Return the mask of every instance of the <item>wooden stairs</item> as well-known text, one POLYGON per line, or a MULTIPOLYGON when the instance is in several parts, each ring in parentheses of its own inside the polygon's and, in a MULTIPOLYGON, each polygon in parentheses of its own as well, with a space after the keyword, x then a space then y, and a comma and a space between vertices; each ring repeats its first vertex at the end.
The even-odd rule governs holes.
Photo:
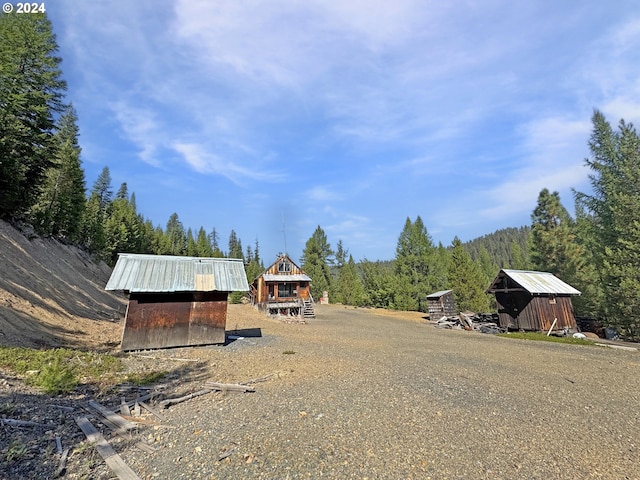
POLYGON ((303 301, 302 310, 302 314, 303 318, 315 318, 315 315, 314 302, 312 297, 310 297, 306 299, 302 299, 303 301))

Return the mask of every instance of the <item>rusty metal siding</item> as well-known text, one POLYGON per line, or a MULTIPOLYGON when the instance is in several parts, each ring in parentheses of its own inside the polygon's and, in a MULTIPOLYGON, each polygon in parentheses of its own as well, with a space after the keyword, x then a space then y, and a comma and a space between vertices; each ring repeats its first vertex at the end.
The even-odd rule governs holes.
POLYGON ((176 293, 158 294, 132 293, 129 301, 121 345, 122 351, 225 343, 227 292, 198 292, 196 293, 176 293))

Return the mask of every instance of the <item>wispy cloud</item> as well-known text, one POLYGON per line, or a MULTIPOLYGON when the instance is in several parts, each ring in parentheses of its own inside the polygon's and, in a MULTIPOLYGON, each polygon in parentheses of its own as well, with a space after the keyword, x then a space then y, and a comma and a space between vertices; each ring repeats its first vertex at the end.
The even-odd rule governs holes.
POLYGON ((171 147, 180 154, 186 163, 198 173, 219 175, 225 177, 239 185, 244 184, 247 179, 273 182, 283 180, 284 174, 273 173, 257 169, 248 168, 229 160, 224 159, 217 155, 209 152, 206 148, 201 145, 176 141, 172 143, 171 147))
MULTIPOLYGON (((89 165, 109 163, 115 176, 145 170, 129 182, 152 176, 175 179, 176 191, 188 184, 194 194, 215 182, 219 202, 242 198, 245 213, 233 228, 241 234, 241 221, 254 237, 258 223, 271 232, 275 223, 254 211, 249 195, 274 212, 285 212, 297 235, 311 234, 318 224, 354 250, 379 252, 355 256, 390 257, 404 217, 420 214, 430 230, 445 241, 472 231, 483 235, 499 226, 527 223, 540 189, 560 190, 564 203, 570 203, 570 188, 584 185, 587 172, 583 166, 593 107, 601 109, 614 125, 620 117, 637 123, 640 100, 640 14, 628 3, 614 9, 599 1, 553 5, 536 0, 524 4, 499 0, 464 2, 357 0, 262 1, 150 0, 82 3, 60 0, 49 8, 62 49, 70 96, 79 113, 85 153, 102 157, 89 165)), ((197 207, 177 204, 184 195, 176 195, 174 210, 187 209, 195 219, 197 207)))

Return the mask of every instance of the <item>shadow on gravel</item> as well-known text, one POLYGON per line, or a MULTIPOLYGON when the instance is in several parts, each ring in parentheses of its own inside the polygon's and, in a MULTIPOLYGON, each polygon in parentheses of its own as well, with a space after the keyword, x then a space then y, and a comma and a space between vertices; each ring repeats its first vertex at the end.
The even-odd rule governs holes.
POLYGON ((227 331, 224 346, 230 345, 233 342, 247 338, 262 338, 262 332, 260 328, 247 328, 245 329, 236 329, 227 331))

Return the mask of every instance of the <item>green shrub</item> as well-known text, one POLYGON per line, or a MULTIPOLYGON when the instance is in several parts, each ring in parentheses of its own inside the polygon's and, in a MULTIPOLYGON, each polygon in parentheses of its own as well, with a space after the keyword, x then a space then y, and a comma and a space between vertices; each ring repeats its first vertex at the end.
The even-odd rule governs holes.
POLYGON ((69 366, 65 366, 60 356, 55 356, 52 361, 42 367, 42 370, 36 375, 27 378, 27 383, 31 384, 41 389, 48 394, 55 395, 62 393, 67 393, 73 390, 78 384, 78 379, 74 369, 69 366))

